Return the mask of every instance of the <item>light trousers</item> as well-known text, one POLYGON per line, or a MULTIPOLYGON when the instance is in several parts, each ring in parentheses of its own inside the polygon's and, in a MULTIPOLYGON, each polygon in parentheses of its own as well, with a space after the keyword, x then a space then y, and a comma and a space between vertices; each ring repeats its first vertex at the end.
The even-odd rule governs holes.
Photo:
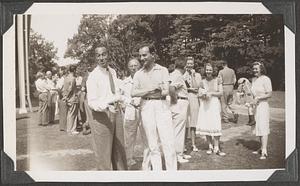
POLYGON ((170 108, 166 100, 143 100, 141 106, 141 110, 142 124, 145 131, 146 136, 150 153, 150 159, 153 171, 157 171, 162 170, 162 163, 159 143, 158 138, 160 139, 165 160, 166 170, 177 170, 177 160, 176 156, 175 145, 174 130, 172 124, 172 116, 170 108))
POLYGON ((231 109, 231 105, 233 101, 233 85, 225 85, 227 86, 223 86, 223 96, 221 96, 221 101, 222 115, 222 119, 228 119, 233 118, 233 112, 234 114, 232 107, 231 109))
POLYGON ((175 138, 175 142, 176 146, 175 145, 176 154, 178 155, 182 155, 184 150, 184 144, 186 125, 187 117, 187 113, 189 104, 188 100, 179 99, 176 104, 172 104, 171 106, 172 118, 173 125, 175 138))
POLYGON ((150 152, 147 143, 145 132, 141 124, 140 125, 141 121, 140 112, 139 110, 135 110, 135 120, 126 120, 125 118, 124 127, 125 146, 127 161, 133 159, 134 155, 134 148, 136 143, 136 139, 138 130, 138 128, 141 136, 142 143, 144 147, 143 157, 142 170, 150 170, 150 155, 149 157, 150 152))

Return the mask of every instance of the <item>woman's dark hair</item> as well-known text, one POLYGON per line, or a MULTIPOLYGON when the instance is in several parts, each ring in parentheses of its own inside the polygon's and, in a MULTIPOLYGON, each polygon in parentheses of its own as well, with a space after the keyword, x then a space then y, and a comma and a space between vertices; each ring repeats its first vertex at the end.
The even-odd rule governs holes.
POLYGON ((76 70, 76 66, 75 65, 71 65, 69 68, 69 72, 70 72, 74 73, 76 70))
POLYGON ((258 65, 260 68, 261 75, 266 75, 267 73, 266 69, 263 63, 258 61, 255 61, 252 65, 252 67, 256 65, 258 65))
POLYGON ((204 63, 204 78, 206 78, 207 77, 206 72, 206 70, 207 66, 211 66, 213 70, 212 74, 213 78, 216 78, 218 75, 218 70, 215 65, 214 65, 210 63, 206 63, 205 65, 204 63))

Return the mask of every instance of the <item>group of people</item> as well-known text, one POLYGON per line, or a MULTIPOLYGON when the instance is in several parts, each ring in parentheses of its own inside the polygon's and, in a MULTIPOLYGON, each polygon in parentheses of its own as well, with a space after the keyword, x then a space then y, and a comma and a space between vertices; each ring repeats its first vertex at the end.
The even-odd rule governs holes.
POLYGON ((76 75, 76 67, 71 65, 68 71, 65 67, 61 67, 57 73, 53 75, 51 71, 47 71, 46 73, 40 72, 37 73, 37 79, 35 83, 38 94, 39 102, 39 111, 40 115, 39 126, 46 126, 54 124, 55 115, 59 115, 59 125, 60 131, 66 131, 68 134, 73 135, 79 134, 79 130, 83 130, 83 134, 86 135, 90 133, 90 130, 86 116, 88 111, 88 108, 86 104, 86 89, 85 85, 86 79, 76 75))
MULTIPOLYGON (((192 144, 191 151, 199 151, 195 140, 197 132, 205 136, 208 145, 207 154, 225 155, 220 146, 220 138, 222 134, 221 121, 238 123, 238 114, 232 109, 233 90, 237 80, 233 69, 229 68, 226 61, 222 61, 223 69, 218 72, 211 62, 204 65, 204 75, 194 71, 194 59, 190 57, 178 57, 175 61, 175 68, 170 74, 168 69, 156 63, 155 51, 152 46, 147 45, 139 48, 139 59, 135 58, 130 59, 127 65, 130 75, 123 80, 118 78, 115 70, 109 66, 108 53, 107 49, 102 46, 97 47, 94 52, 97 66, 88 73, 86 84, 85 104, 87 120, 91 129, 92 141, 98 170, 126 170, 135 163, 134 151, 138 130, 144 147, 142 170, 162 170, 162 156, 164 160, 166 170, 178 170, 177 163, 187 163, 192 156, 186 153, 186 143, 187 133, 190 133, 192 144)), ((253 62, 254 77, 249 87, 245 85, 245 79, 237 81, 239 85, 238 92, 240 97, 247 96, 252 97, 252 101, 247 102, 249 113, 249 123, 253 128, 254 133, 260 137, 261 149, 252 153, 261 154, 260 159, 267 159, 267 143, 269 131, 269 109, 268 100, 271 96, 272 92, 271 80, 267 77, 264 65, 259 62, 253 62)), ((71 66, 67 77, 64 81, 62 95, 59 100, 67 104, 67 121, 74 122, 73 115, 76 110, 71 104, 77 102, 70 95, 69 91, 75 91, 75 80, 73 66, 71 66)), ((44 101, 49 93, 45 94, 46 90, 40 89, 38 79, 36 84, 40 95, 40 113, 43 118, 44 101)), ((74 125, 68 125, 67 130, 72 132, 74 125)))

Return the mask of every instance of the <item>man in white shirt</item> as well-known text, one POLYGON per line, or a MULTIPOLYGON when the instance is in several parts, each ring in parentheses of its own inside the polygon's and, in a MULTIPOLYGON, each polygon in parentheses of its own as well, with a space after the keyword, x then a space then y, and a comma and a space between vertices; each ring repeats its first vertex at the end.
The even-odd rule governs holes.
POLYGON ((127 65, 130 75, 123 80, 121 89, 122 93, 125 97, 125 106, 124 125, 125 147, 128 167, 137 163, 134 159, 134 149, 136 142, 137 132, 139 128, 142 142, 145 148, 144 151, 144 155, 142 167, 143 170, 150 170, 149 163, 149 150, 147 146, 146 138, 144 130, 141 125, 140 106, 140 98, 132 98, 131 93, 133 82, 133 77, 136 71, 140 69, 140 63, 137 58, 133 58, 129 60, 127 65))
POLYGON ((63 93, 64 82, 66 78, 67 71, 65 67, 61 67, 59 70, 59 77, 56 84, 56 88, 58 92, 58 111, 57 111, 59 114, 59 127, 60 131, 66 131, 67 121, 67 105, 65 101, 63 99, 62 101, 63 95, 62 97, 63 93))
POLYGON ((177 170, 177 162, 176 158, 174 132, 172 124, 172 117, 170 107, 166 100, 166 97, 169 93, 169 73, 167 68, 159 65, 155 62, 155 57, 154 48, 149 46, 145 46, 139 49, 140 58, 143 63, 143 67, 135 73, 133 80, 132 97, 141 97, 141 110, 142 124, 145 131, 149 149, 150 151, 150 159, 153 171, 158 171, 162 170, 162 163, 160 149, 158 139, 160 139, 165 159, 166 170, 177 170))
POLYGON ((57 95, 57 93, 56 86, 55 88, 55 83, 53 79, 52 73, 51 71, 47 71, 46 74, 46 79, 48 86, 49 88, 50 86, 49 99, 48 97, 49 114, 49 122, 53 124, 54 123, 55 115, 55 105, 58 93, 57 95))
POLYGON ((124 147, 123 120, 120 105, 121 97, 120 90, 117 83, 118 82, 115 70, 109 67, 108 55, 106 47, 97 47, 95 50, 95 60, 99 65, 89 74, 87 82, 87 98, 88 104, 91 109, 91 117, 90 125, 92 133, 92 136, 96 158, 97 168, 100 170, 127 170, 127 166, 126 155, 124 147))
POLYGON ((176 148, 177 160, 180 163, 186 163, 191 156, 183 154, 184 148, 185 135, 186 127, 187 115, 189 103, 188 98, 188 91, 183 74, 185 73, 186 59, 183 57, 179 57, 175 62, 175 69, 170 75, 170 81, 171 79, 170 88, 171 106, 173 126, 174 127, 175 139, 176 148))
POLYGON ((40 72, 38 72, 36 76, 37 78, 36 82, 35 80, 35 85, 37 90, 39 94, 38 99, 39 97, 39 125, 41 126, 45 126, 49 124, 49 117, 48 98, 48 94, 50 89, 47 84, 44 73, 40 72))

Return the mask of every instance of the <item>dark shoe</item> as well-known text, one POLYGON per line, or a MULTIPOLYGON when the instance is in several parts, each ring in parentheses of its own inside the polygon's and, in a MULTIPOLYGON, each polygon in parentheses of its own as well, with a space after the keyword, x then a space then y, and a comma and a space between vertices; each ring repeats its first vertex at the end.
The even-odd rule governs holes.
POLYGON ((87 135, 91 133, 91 130, 89 129, 85 130, 81 133, 84 135, 87 135))
POLYGON ((225 123, 229 123, 229 120, 227 119, 223 119, 224 124, 225 123))
POLYGON ((238 119, 239 115, 235 113, 234 115, 233 122, 236 123, 238 122, 238 119))
POLYGON ((249 126, 254 126, 256 124, 255 120, 254 115, 249 115, 249 122, 246 124, 249 126))

